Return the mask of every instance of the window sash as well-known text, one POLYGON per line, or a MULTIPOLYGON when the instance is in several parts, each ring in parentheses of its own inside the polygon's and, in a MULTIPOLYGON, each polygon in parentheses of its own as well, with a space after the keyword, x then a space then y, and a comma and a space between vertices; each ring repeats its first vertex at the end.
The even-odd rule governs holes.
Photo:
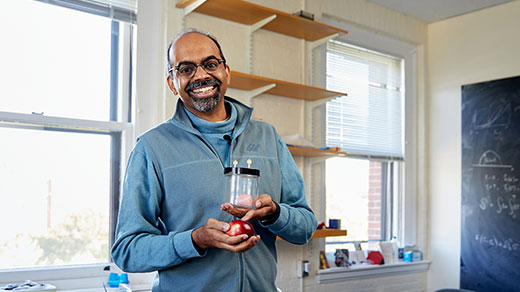
POLYGON ((373 52, 337 41, 332 40, 327 43, 327 72, 326 81, 327 89, 331 90, 347 92, 349 96, 343 96, 327 102, 326 111, 326 145, 340 147, 350 155, 372 158, 394 160, 401 160, 404 156, 404 71, 404 60, 373 52))
POLYGON ((398 236, 398 228, 400 220, 399 215, 399 209, 400 195, 402 191, 399 183, 400 169, 402 162, 397 161, 379 160, 362 158, 360 159, 371 161, 376 161, 381 163, 380 182, 380 193, 381 199, 380 216, 380 232, 379 239, 370 238, 370 234, 368 240, 345 240, 341 238, 329 238, 325 241, 327 245, 345 244, 354 243, 366 243, 384 241, 389 241, 393 238, 398 236))
POLYGON ((95 1, 87 0, 34 0, 63 7, 110 18, 116 20, 136 24, 137 22, 137 0, 99 0, 95 1))
MULTIPOLYGON (((119 205, 121 184, 121 174, 123 167, 123 162, 128 156, 133 139, 131 138, 133 126, 131 123, 125 123, 110 121, 109 122, 46 116, 41 115, 14 113, 0 111, 0 127, 24 129, 31 129, 47 131, 86 133, 102 135, 108 135, 111 137, 110 148, 110 169, 109 212, 109 244, 112 245, 114 240, 117 218, 119 211, 119 205)), ((47 267, 39 267, 38 269, 44 269, 47 267)), ((0 270, 0 275, 4 274, 0 270)), ((27 268, 31 270, 35 268, 27 268)))

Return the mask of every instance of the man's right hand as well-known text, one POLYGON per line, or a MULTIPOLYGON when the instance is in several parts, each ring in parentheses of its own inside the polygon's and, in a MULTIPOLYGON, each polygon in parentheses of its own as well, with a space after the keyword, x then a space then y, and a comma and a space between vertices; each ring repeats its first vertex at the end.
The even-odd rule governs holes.
POLYGON ((210 217, 202 227, 195 229, 192 233, 192 240, 199 253, 201 253, 206 249, 213 247, 234 252, 244 252, 250 249, 256 245, 260 239, 259 235, 249 237, 245 234, 237 236, 230 236, 226 234, 230 227, 228 223, 216 220, 210 217))

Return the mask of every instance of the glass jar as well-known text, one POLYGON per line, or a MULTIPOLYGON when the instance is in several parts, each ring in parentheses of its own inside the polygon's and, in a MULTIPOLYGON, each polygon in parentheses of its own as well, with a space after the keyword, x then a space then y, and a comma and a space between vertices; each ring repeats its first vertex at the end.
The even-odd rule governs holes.
POLYGON ((259 169, 233 167, 225 168, 224 173, 227 178, 227 192, 229 195, 229 201, 233 206, 241 208, 255 209, 255 202, 258 197, 258 178, 260 173, 259 169))

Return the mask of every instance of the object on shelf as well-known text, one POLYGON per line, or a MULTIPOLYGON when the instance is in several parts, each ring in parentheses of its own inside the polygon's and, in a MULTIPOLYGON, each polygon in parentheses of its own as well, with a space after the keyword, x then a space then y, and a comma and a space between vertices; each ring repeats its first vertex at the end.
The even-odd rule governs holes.
POLYGON ((329 224, 328 228, 333 229, 340 229, 341 227, 341 219, 329 219, 329 224))
MULTIPOLYGON (((267 7, 261 6, 247 1, 235 0, 206 0, 193 11, 247 25, 253 25, 260 22, 275 16, 272 20, 262 26, 262 29, 310 41, 316 41, 340 33, 348 33, 348 31, 331 26, 267 7)), ((176 8, 185 8, 197 1, 195 0, 183 0, 176 4, 176 8)))
POLYGON ((120 278, 120 280, 119 278, 121 284, 129 284, 128 274, 126 273, 121 273, 120 278))
POLYGON ((407 251, 403 253, 403 261, 406 262, 413 262, 413 252, 411 251, 407 251))
POLYGON ((325 251, 320 251, 319 260, 320 258, 320 269, 326 269, 330 268, 330 266, 326 256, 325 251))
POLYGON ((110 273, 109 276, 107 283, 109 287, 120 287, 120 284, 129 284, 128 274, 126 273, 121 273, 121 275, 120 275, 117 273, 110 273))
POLYGON ((398 247, 398 259, 401 260, 403 259, 404 248, 400 247, 399 249, 398 247))
POLYGON ((411 262, 422 261, 422 252, 419 250, 414 250, 412 251, 407 251, 403 253, 403 260, 406 262, 411 262))
POLYGON ((352 264, 360 264, 365 262, 366 260, 365 256, 364 251, 361 250, 357 250, 350 253, 349 254, 349 258, 352 264))
POLYGON ((301 17, 314 21, 314 14, 312 13, 301 10, 300 11, 293 13, 293 15, 301 17))
POLYGON ((350 265, 349 260, 349 253, 348 249, 336 249, 336 252, 334 253, 335 259, 335 263, 337 267, 347 267, 350 265))
POLYGON ((382 265, 384 264, 384 260, 383 256, 380 251, 369 251, 367 258, 367 260, 370 264, 375 265, 382 265))
POLYGON ((380 242, 379 244, 381 251, 382 254, 386 264, 398 263, 398 256, 397 243, 395 242, 391 242, 385 241, 387 242, 380 242))
POLYGON ((319 223, 317 229, 318 230, 327 229, 327 228, 324 221, 323 221, 319 223))
POLYGON ((413 252, 412 250, 413 260, 414 262, 418 261, 422 261, 423 257, 422 255, 422 251, 418 250, 414 250, 413 252))
POLYGON ((115 273, 111 273, 109 274, 109 278, 107 282, 107 283, 109 287, 119 287, 120 282, 120 278, 119 274, 115 273))

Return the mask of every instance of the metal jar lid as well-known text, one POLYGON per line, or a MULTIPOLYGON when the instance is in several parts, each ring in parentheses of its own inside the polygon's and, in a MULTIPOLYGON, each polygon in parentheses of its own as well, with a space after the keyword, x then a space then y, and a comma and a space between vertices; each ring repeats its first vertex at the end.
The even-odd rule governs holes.
POLYGON ((237 175, 250 175, 259 176, 260 172, 260 170, 258 169, 246 168, 232 167, 228 167, 224 169, 224 174, 226 175, 230 174, 237 175))

